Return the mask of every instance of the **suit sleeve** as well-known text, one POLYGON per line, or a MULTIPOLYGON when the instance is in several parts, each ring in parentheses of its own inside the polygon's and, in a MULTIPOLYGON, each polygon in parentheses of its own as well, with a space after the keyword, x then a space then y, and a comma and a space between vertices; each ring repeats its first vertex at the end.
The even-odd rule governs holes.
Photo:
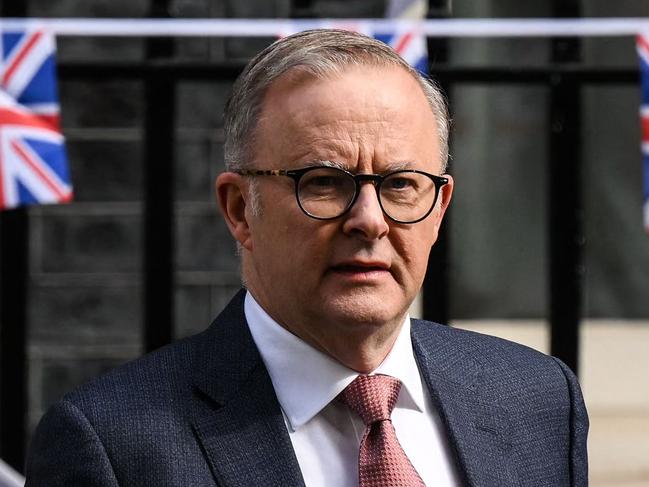
POLYGON ((555 358, 562 370, 566 378, 570 400, 571 407, 570 422, 570 459, 571 485, 577 487, 588 487, 588 481, 587 437, 589 425, 589 421, 579 383, 573 372, 562 362, 555 358))
POLYGON ((85 415, 71 402, 63 400, 51 407, 42 419, 35 432, 28 452, 26 464, 26 487, 118 487, 118 483, 106 451, 103 444, 85 415))

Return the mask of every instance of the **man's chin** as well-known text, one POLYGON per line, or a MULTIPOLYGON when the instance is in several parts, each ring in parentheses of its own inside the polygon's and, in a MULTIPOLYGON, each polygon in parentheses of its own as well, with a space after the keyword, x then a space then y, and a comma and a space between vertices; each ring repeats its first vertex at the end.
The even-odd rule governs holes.
POLYGON ((403 307, 402 303, 396 303, 393 297, 357 291, 338 295, 323 301, 322 311, 332 322, 342 326, 352 326, 376 328, 380 328, 384 325, 392 325, 397 321, 402 320, 405 313, 394 313, 403 307))

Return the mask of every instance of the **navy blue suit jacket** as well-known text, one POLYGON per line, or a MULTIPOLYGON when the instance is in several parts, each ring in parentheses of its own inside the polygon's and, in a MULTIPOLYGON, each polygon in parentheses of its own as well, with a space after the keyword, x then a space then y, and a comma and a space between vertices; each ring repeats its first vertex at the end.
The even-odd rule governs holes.
MULTIPOLYGON (((33 437, 26 465, 27 487, 162 486, 304 486, 303 480, 272 384, 245 322, 241 291, 206 331, 178 342, 121 367, 67 395, 46 412, 33 437)), ((587 486, 586 440, 588 421, 579 386, 573 374, 560 361, 512 342, 413 319, 412 339, 417 362, 446 428, 452 450, 464 483, 470 486, 587 486)))

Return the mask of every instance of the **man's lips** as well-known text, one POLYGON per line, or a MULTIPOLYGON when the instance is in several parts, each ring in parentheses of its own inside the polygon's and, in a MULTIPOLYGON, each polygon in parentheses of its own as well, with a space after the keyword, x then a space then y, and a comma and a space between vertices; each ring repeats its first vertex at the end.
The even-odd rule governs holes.
POLYGON ((381 261, 349 261, 336 264, 330 267, 334 272, 350 274, 367 274, 377 272, 385 272, 390 270, 390 265, 381 261))

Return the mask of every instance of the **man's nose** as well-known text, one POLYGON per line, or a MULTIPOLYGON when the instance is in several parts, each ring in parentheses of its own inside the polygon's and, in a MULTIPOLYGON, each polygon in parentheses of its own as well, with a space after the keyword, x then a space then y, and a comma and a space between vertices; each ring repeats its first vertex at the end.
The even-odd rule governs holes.
POLYGON ((384 236, 388 233, 389 229, 385 216, 381 208, 375 186, 372 182, 362 182, 358 196, 353 206, 345 216, 345 220, 343 224, 343 231, 347 234, 356 234, 367 240, 372 240, 380 238, 384 236))

